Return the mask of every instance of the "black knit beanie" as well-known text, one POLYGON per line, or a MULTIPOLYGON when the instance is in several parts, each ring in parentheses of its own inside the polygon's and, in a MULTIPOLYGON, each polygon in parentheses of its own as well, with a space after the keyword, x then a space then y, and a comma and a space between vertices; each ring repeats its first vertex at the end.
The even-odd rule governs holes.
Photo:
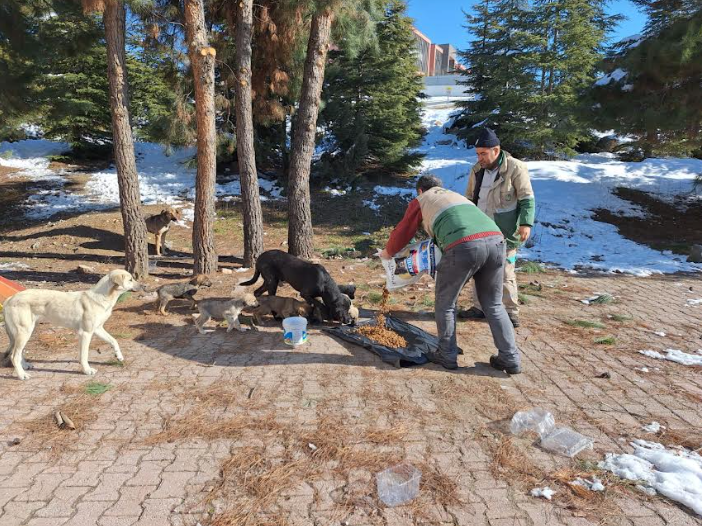
POLYGON ((476 147, 489 148, 495 147, 500 145, 500 140, 492 129, 485 127, 487 128, 483 128, 475 144, 476 147))

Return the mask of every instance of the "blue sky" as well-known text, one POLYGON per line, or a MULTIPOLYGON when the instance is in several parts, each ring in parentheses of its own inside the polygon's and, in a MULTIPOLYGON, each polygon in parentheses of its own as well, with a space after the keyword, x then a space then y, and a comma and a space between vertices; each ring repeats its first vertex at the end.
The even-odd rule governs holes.
MULTIPOLYGON (((415 26, 435 43, 450 43, 459 49, 467 49, 468 39, 467 31, 463 28, 464 18, 461 9, 468 11, 475 2, 472 0, 408 0, 409 7, 408 14, 415 19, 415 26)), ((609 12, 613 14, 622 14, 628 18, 620 22, 611 38, 616 41, 633 34, 640 33, 645 23, 645 15, 638 10, 636 6, 628 0, 613 0, 609 6, 609 12)))

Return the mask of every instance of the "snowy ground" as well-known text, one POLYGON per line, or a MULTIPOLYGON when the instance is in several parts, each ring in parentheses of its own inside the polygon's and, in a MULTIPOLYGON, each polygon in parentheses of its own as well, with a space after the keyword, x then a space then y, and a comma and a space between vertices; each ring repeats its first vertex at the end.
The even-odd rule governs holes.
POLYGON ((598 467, 609 471, 624 479, 640 482, 638 488, 648 493, 659 493, 682 504, 702 516, 702 458, 696 452, 692 452, 680 447, 668 448, 658 443, 641 440, 636 440, 630 444, 634 449, 634 454, 608 454, 605 460, 598 467))
MULTIPOLYGON (((592 210, 602 208, 629 215, 643 215, 644 211, 610 193, 614 187, 623 186, 654 192, 663 198, 690 192, 696 175, 702 172, 702 161, 694 159, 651 159, 641 163, 618 162, 611 154, 579 155, 570 161, 537 161, 527 162, 537 202, 537 225, 533 232, 533 246, 520 252, 521 257, 543 261, 565 269, 586 268, 632 273, 637 275, 702 270, 702 266, 686 263, 684 258, 669 252, 659 252, 619 236, 616 226, 592 220, 592 210)), ((426 155, 420 169, 422 173, 432 173, 442 179, 446 187, 461 193, 465 192, 471 167, 477 160, 474 149, 467 149, 450 135, 443 133, 454 109, 448 104, 432 104, 428 105, 424 115, 424 122, 429 132, 419 150, 426 155)), ((396 191, 407 195, 407 188, 396 191)), ((383 193, 391 192, 386 188, 383 193)))
MULTIPOLYGON (((119 205, 119 194, 115 167, 103 171, 91 173, 81 193, 72 192, 64 188, 66 180, 62 175, 66 172, 55 172, 48 169, 49 162, 48 157, 67 150, 67 144, 43 140, 27 140, 14 143, 0 143, 0 165, 23 169, 16 175, 52 185, 49 189, 39 190, 30 197, 26 215, 32 219, 45 219, 59 212, 73 212, 111 208, 119 205)), ((140 190, 143 204, 184 205, 194 199, 195 168, 189 168, 185 163, 196 154, 193 148, 177 150, 168 156, 160 145, 145 143, 136 143, 137 166, 140 180, 140 190)), ((217 195, 225 201, 240 194, 240 182, 236 179, 230 182, 217 185, 217 195)), ((259 185, 262 191, 262 200, 280 197, 281 190, 267 179, 259 178, 259 185)))
MULTIPOLYGON (((609 154, 580 155, 570 161, 537 161, 528 163, 537 202, 537 222, 530 245, 519 253, 521 257, 543 261, 565 269, 587 268, 644 275, 682 271, 700 271, 702 266, 684 262, 686 258, 667 252, 659 252, 621 237, 614 225, 595 221, 591 211, 600 207, 623 214, 643 216, 645 212, 612 194, 612 188, 625 186, 653 192, 663 198, 690 192, 694 178, 702 171, 702 161, 693 159, 653 159, 640 163, 619 162, 609 154)), ((76 211, 115 207, 119 201, 115 168, 91 174, 82 194, 73 193, 63 187, 65 180, 62 174, 49 170, 47 156, 65 151, 66 144, 40 140, 30 140, 10 144, 0 143, 0 165, 24 169, 21 175, 51 185, 31 196, 27 216, 39 220, 61 211, 76 211)), ((447 188, 463 193, 467 186, 469 172, 476 159, 475 153, 444 132, 456 108, 443 97, 426 100, 423 120, 429 132, 419 150, 426 155, 420 172, 439 175, 447 188)), ((146 204, 185 204, 193 199, 195 170, 183 164, 195 154, 192 149, 179 150, 168 156, 155 144, 136 143, 142 200, 146 204)), ((225 201, 241 193, 238 179, 229 183, 217 186, 217 194, 225 201)), ((415 194, 411 187, 395 188, 377 186, 377 194, 400 194, 410 198, 415 194)), ((278 198, 281 190, 267 179, 258 178, 265 197, 278 198)), ((363 205, 378 210, 381 206, 373 201, 364 201, 363 205)))

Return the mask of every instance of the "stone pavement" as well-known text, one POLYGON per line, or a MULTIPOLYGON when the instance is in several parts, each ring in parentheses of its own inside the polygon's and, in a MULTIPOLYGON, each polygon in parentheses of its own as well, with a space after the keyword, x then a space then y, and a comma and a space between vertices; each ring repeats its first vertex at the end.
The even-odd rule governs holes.
MULTIPOLYGON (((560 272, 537 276, 545 288, 525 306, 518 339, 524 358, 525 373, 511 378, 472 363, 485 362, 494 349, 485 323, 460 323, 463 368, 453 374, 433 365, 409 369, 393 369, 365 350, 344 344, 314 330, 306 347, 294 350, 284 347, 279 329, 272 324, 259 333, 197 335, 186 316, 174 314, 165 319, 142 311, 138 299, 119 305, 106 328, 120 340, 127 362, 125 368, 112 364, 106 346, 94 342, 91 363, 99 372, 93 379, 78 374, 76 339, 66 331, 41 326, 28 346, 28 357, 36 366, 31 379, 23 383, 11 377, 11 369, 0 370, 0 525, 145 526, 207 524, 227 516, 239 517, 231 524, 334 524, 583 525, 597 522, 639 526, 700 524, 700 518, 660 497, 651 498, 611 482, 605 495, 590 502, 571 496, 567 487, 556 483, 551 474, 562 469, 582 470, 608 453, 630 451, 629 440, 647 437, 640 427, 655 420, 684 435, 702 427, 702 376, 699 369, 640 356, 637 350, 676 348, 690 353, 702 348, 702 306, 687 306, 687 300, 702 297, 700 280, 686 277, 574 277, 560 272), (558 421, 594 438, 596 448, 578 461, 550 455, 523 439, 509 440, 504 426, 515 410, 536 406, 550 409, 558 421), (384 508, 375 497, 374 473, 402 458, 422 468, 424 484, 420 496, 410 506, 384 508), (50 417, 58 408, 71 413, 79 428, 76 432, 55 430, 50 417), (576 300, 604 290, 619 300, 613 305, 586 306, 576 300), (529 496, 529 489, 538 483, 558 488, 552 503, 529 496), (562 323, 570 319, 602 320, 606 329, 577 329, 562 323), (110 384, 104 394, 85 394, 88 382, 110 384), (593 336, 615 335, 616 345, 594 345, 593 336), (614 322, 607 315, 631 315, 632 321, 614 322), (515 463, 503 460, 508 451, 523 455, 515 463), (254 515, 230 515, 237 510, 249 510, 254 515), (597 378, 606 371, 612 378, 597 378)), ((405 318, 432 331, 431 318, 406 312, 405 318)), ((0 330, 0 346, 7 346, 7 336, 0 330)))

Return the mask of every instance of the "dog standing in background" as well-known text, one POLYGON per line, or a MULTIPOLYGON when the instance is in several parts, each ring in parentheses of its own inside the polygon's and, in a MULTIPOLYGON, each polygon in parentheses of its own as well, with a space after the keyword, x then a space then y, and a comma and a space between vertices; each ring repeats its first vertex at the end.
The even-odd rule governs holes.
POLYGON ((178 209, 172 208, 168 208, 164 209, 158 214, 147 217, 146 222, 147 231, 155 235, 156 256, 161 256, 162 250, 166 251, 165 242, 166 235, 170 228, 172 222, 176 222, 182 220, 182 212, 178 209))

